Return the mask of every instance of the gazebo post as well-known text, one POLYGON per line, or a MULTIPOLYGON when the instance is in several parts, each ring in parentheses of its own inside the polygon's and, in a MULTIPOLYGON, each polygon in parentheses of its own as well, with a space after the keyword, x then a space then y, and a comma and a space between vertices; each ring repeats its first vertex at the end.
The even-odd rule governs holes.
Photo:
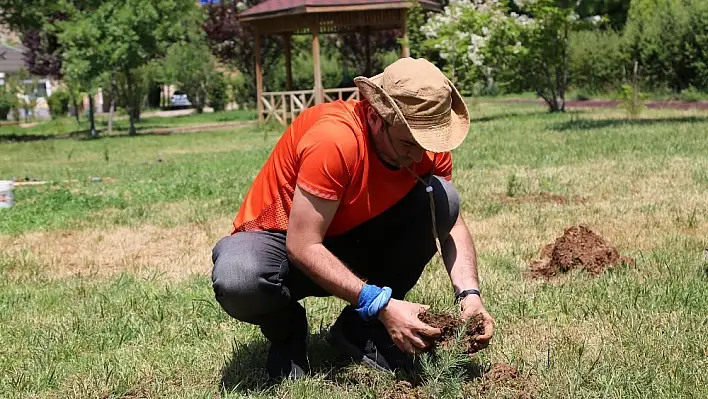
POLYGON ((314 71, 314 88, 315 104, 320 104, 324 102, 324 94, 322 88, 321 66, 320 57, 319 28, 319 21, 315 20, 311 26, 312 38, 312 47, 314 71))
POLYGON ((365 76, 369 77, 372 73, 371 52, 370 40, 371 42, 370 33, 370 27, 366 26, 363 31, 365 43, 365 51, 366 61, 365 76))
POLYGON ((258 119, 261 124, 264 122, 263 107, 262 97, 263 89, 262 60, 261 62, 261 43, 260 32, 258 26, 254 26, 255 35, 254 39, 255 43, 254 48, 255 55, 255 67, 256 79, 257 101, 258 119))
POLYGON ((291 53, 291 33, 289 32, 283 35, 285 43, 285 56, 286 78, 286 91, 292 91, 292 76, 291 53))
POLYGON ((410 57, 410 53, 408 45, 408 31, 407 27, 408 23, 408 13, 407 9, 401 9, 401 16, 402 36, 403 34, 402 40, 401 57, 403 58, 410 57))

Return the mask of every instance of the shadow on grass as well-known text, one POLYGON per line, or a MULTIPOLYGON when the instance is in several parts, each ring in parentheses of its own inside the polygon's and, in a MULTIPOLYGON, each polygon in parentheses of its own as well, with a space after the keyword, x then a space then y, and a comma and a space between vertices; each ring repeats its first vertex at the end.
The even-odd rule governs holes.
POLYGON ((490 122, 498 120, 502 120, 511 118, 543 114, 547 114, 547 112, 540 111, 538 112, 519 112, 503 113, 481 117, 472 117, 470 120, 471 123, 490 122))
MULTIPOLYGON (((67 133, 59 134, 14 134, 16 133, 4 134, 0 133, 0 143, 25 142, 30 142, 54 140, 97 140, 107 138, 124 138, 144 136, 163 136, 170 135, 190 126, 188 125, 179 125, 175 126, 167 125, 148 125, 140 127, 136 127, 136 135, 130 135, 128 129, 114 129, 112 133, 108 134, 106 130, 99 130, 99 135, 95 137, 91 137, 88 129, 72 131, 67 133), (174 128, 174 132, 164 130, 174 128), (152 131, 152 130, 162 129, 162 131, 152 131)), ((197 131, 191 132, 186 133, 197 133, 197 131)))
MULTIPOLYGON (((221 389, 227 392, 261 393, 277 385, 279 381, 270 381, 265 370, 265 363, 270 343, 262 338, 242 344, 235 342, 230 359, 226 361, 222 370, 221 389)), ((326 379, 344 383, 358 383, 358 381, 352 381, 351 375, 342 375, 341 371, 352 363, 350 359, 342 355, 325 340, 326 330, 315 334, 311 334, 308 343, 308 356, 310 364, 310 375, 317 376, 322 376, 326 379)))
MULTIPOLYGON (((226 360, 221 372, 220 389, 227 393, 257 394, 264 394, 278 386, 279 381, 270 381, 265 370, 265 365, 269 344, 264 338, 241 344, 235 342, 230 358, 226 360)), ((387 377, 385 373, 371 370, 363 366, 356 368, 348 367, 354 364, 351 358, 342 354, 325 340, 326 330, 322 330, 318 333, 311 334, 308 343, 308 355, 311 376, 320 377, 342 386, 360 386, 365 385, 371 388, 381 381, 378 377, 387 377)), ((420 362, 416 362, 411 369, 396 372, 394 379, 398 381, 405 381, 416 387, 423 383, 423 370, 420 362)), ((463 378, 466 384, 481 379, 487 368, 475 360, 465 365, 463 372, 463 378)))
POLYGON ((688 116, 683 116, 679 117, 649 118, 632 119, 628 118, 618 118, 590 120, 577 119, 571 120, 552 126, 551 129, 557 131, 580 130, 589 130, 620 126, 649 126, 657 124, 684 123, 708 123, 708 117, 688 116))

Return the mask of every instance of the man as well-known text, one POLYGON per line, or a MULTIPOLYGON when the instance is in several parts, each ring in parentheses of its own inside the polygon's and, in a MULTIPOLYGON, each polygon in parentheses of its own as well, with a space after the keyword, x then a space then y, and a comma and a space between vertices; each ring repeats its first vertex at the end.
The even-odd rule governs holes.
POLYGON ((351 357, 379 370, 393 370, 409 363, 410 355, 425 350, 440 332, 416 317, 426 306, 405 301, 405 294, 414 286, 439 246, 464 318, 480 312, 485 319, 485 333, 477 341, 478 349, 486 347, 493 334, 493 321, 480 299, 474 243, 460 215, 460 197, 452 185, 452 162, 450 151, 462 143, 469 130, 468 110, 460 94, 436 66, 423 59, 403 58, 388 66, 383 73, 372 78, 358 77, 355 81, 364 100, 322 104, 305 110, 286 130, 253 183, 235 219, 232 235, 219 240, 213 251, 213 286, 218 303, 235 319, 258 325, 271 344, 265 366, 270 378, 303 376, 307 369, 306 343, 309 334, 305 310, 297 301, 310 296, 335 296, 349 302, 329 331, 328 340, 351 357))

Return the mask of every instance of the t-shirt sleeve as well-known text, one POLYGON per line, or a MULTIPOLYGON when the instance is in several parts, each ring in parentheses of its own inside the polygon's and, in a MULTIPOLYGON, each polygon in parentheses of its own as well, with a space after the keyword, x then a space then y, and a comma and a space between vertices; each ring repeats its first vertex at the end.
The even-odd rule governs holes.
POLYGON ((314 126, 302 137, 297 146, 297 152, 299 159, 299 168, 297 180, 297 186, 308 193, 327 200, 340 200, 351 179, 358 155, 358 146, 356 138, 350 129, 334 123, 321 123, 314 126))
POLYGON ((441 153, 435 154, 434 161, 433 174, 441 177, 449 181, 453 180, 452 179, 452 157, 450 152, 441 153))

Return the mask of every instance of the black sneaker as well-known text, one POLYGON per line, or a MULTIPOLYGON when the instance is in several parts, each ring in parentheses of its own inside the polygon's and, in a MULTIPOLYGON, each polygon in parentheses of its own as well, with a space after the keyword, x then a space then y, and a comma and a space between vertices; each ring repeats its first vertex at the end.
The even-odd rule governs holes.
POLYGON ((297 379, 306 375, 308 370, 307 347, 307 340, 309 333, 305 312, 301 305, 296 303, 288 308, 282 315, 271 323, 261 325, 261 330, 271 344, 266 361, 266 370, 271 380, 279 380, 284 378, 297 379))
POLYGON ((304 342, 299 345, 290 343, 271 343, 266 363, 266 371, 271 380, 280 380, 285 378, 290 379, 298 379, 304 377, 306 373, 307 366, 306 345, 304 342), (302 349, 298 348, 293 348, 293 346, 302 346, 302 349))
POLYGON ((394 372, 399 369, 406 369, 411 367, 413 363, 413 358, 402 351, 397 347, 381 322, 377 320, 365 321, 361 318, 353 307, 347 305, 330 329, 327 338, 328 342, 355 361, 360 362, 376 370, 386 372, 394 372))

